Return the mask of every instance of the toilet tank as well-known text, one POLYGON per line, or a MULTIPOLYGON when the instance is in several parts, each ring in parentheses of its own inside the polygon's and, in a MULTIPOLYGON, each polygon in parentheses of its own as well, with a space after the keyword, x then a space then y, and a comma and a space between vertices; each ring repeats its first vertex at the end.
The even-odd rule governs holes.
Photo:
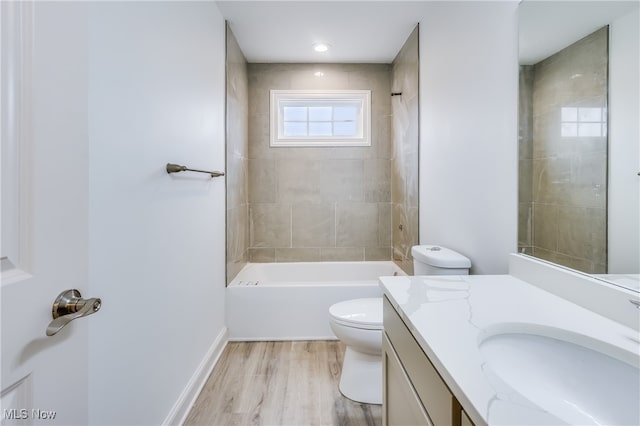
POLYGON ((430 245, 420 245, 412 247, 412 253, 414 268, 414 275, 468 275, 471 264, 470 260, 466 257, 454 251, 440 246, 430 245))

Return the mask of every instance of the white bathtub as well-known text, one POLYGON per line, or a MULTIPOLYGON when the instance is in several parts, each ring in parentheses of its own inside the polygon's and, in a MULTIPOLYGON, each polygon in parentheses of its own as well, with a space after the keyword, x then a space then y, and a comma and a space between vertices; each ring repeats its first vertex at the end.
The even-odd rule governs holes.
POLYGON ((333 304, 340 301, 364 297, 381 297, 382 293, 378 283, 378 276, 406 275, 403 271, 391 261, 372 262, 308 262, 286 263, 250 263, 245 266, 227 288, 226 295, 227 323, 231 340, 303 340, 336 339, 328 324, 328 308, 333 304))

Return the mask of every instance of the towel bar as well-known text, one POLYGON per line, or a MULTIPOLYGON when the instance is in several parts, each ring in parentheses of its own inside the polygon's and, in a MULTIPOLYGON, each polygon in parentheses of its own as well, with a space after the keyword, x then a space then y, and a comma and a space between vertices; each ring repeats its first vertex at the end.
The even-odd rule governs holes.
POLYGON ((224 176, 225 172, 215 171, 207 171, 195 169, 188 168, 185 166, 180 165, 171 163, 167 163, 166 170, 168 174, 180 172, 185 171, 190 171, 200 173, 204 173, 209 174, 212 178, 222 176, 224 176))

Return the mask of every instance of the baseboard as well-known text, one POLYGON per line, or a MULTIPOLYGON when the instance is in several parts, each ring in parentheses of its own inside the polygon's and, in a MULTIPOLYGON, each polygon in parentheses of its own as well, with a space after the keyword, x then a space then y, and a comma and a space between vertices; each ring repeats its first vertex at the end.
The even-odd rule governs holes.
POLYGON ((204 357, 202 361, 187 384, 185 388, 174 405, 162 425, 170 426, 183 424, 191 408, 202 389, 228 342, 228 330, 225 326, 216 338, 204 357))

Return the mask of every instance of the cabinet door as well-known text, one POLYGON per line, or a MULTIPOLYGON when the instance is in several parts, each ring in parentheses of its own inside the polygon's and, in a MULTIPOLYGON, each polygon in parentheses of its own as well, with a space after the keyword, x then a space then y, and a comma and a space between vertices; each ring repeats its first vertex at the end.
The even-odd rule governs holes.
POLYGON ((429 417, 433 423, 439 426, 454 425, 459 425, 459 416, 454 417, 457 402, 438 373, 416 341, 406 325, 386 298, 384 298, 384 329, 391 346, 401 361, 403 368, 409 378, 413 388, 426 409, 429 417))
POLYGON ((423 406, 413 388, 398 358, 385 333, 383 333, 383 375, 384 379, 383 402, 383 426, 401 426, 405 425, 410 426, 418 426, 422 425, 433 426, 423 406))
POLYGON ((462 410, 461 415, 461 426, 474 426, 473 422, 470 419, 464 410, 462 410))

